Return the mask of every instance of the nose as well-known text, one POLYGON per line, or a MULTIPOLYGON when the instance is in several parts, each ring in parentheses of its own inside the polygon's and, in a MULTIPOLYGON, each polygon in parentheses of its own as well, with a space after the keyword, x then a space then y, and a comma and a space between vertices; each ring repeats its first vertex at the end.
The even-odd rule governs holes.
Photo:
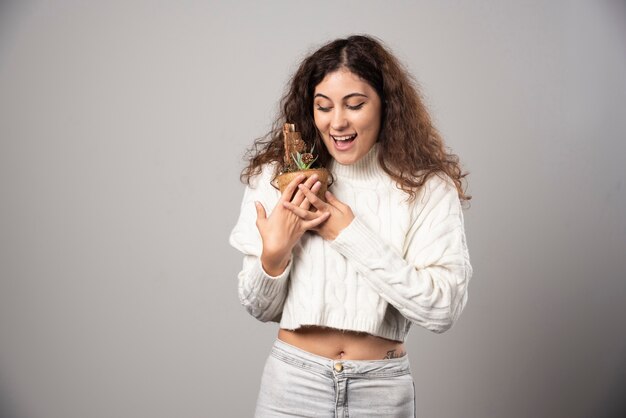
POLYGON ((340 131, 348 127, 348 121, 346 117, 345 113, 343 109, 336 108, 333 113, 333 116, 331 122, 331 128, 336 131, 340 131))

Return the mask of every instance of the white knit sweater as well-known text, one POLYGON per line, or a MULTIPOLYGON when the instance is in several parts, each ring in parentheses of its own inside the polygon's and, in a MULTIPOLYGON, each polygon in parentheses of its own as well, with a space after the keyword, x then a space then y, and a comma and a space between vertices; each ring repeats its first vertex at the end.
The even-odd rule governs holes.
POLYGON ((243 268, 238 277, 239 299, 249 313, 261 321, 280 322, 280 328, 295 329, 305 325, 316 325, 361 332, 404 342, 412 322, 437 333, 444 332, 458 319, 467 301, 467 290, 472 271, 465 236, 463 215, 456 188, 448 176, 431 176, 420 190, 413 202, 378 165, 376 145, 364 158, 355 164, 347 166, 334 162, 329 166, 335 178, 331 190, 339 200, 349 205, 356 217, 332 242, 308 231, 293 250, 291 260, 284 273, 277 277, 270 277, 262 268, 259 257, 262 251, 262 241, 256 226, 255 200, 261 201, 269 215, 281 195, 270 183, 274 168, 267 165, 245 190, 240 217, 230 236, 230 244, 244 254, 243 268))

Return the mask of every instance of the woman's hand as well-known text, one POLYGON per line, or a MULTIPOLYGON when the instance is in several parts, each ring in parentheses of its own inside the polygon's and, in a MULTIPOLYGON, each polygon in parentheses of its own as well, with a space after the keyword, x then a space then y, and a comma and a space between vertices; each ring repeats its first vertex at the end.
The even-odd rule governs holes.
POLYGON ((350 207, 337 199, 331 192, 327 191, 325 196, 328 202, 324 202, 315 195, 317 183, 311 188, 307 183, 298 185, 299 191, 303 192, 306 198, 317 211, 313 212, 287 201, 282 202, 284 207, 303 220, 318 219, 320 213, 329 215, 328 219, 322 222, 317 226, 312 229, 325 239, 333 241, 343 229, 349 225, 355 217, 350 207))
POLYGON ((299 190, 294 194, 299 185, 306 186, 306 190, 314 194, 321 185, 317 180, 317 174, 307 179, 305 183, 301 184, 305 177, 304 175, 299 175, 291 181, 282 194, 276 206, 268 218, 265 209, 260 202, 255 202, 257 217, 256 225, 262 238, 263 246, 261 257, 261 262, 264 269, 270 276, 278 276, 284 271, 288 264, 293 248, 303 234, 307 231, 315 228, 329 217, 330 213, 317 212, 304 219, 298 216, 283 205, 287 203, 298 209, 308 212, 311 202, 306 198, 304 190, 299 190))

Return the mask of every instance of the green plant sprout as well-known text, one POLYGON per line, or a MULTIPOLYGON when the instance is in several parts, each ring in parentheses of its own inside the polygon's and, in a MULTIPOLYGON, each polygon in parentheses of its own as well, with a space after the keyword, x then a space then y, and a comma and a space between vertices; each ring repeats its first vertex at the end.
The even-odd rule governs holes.
POLYGON ((313 156, 315 146, 314 144, 310 152, 303 153, 297 152, 295 157, 293 153, 291 154, 292 158, 296 165, 299 170, 306 170, 310 168, 313 163, 317 160, 317 156, 313 156))

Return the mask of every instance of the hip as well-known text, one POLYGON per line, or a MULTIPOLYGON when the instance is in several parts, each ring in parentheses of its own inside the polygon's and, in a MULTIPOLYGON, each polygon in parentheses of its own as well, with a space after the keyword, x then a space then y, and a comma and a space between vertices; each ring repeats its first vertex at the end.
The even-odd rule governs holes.
POLYGON ((255 417, 264 417, 315 416, 326 417, 330 416, 343 417, 353 416, 364 417, 415 417, 415 389, 409 363, 408 356, 384 360, 336 360, 323 357, 300 349, 277 339, 265 364, 256 410, 255 417))

